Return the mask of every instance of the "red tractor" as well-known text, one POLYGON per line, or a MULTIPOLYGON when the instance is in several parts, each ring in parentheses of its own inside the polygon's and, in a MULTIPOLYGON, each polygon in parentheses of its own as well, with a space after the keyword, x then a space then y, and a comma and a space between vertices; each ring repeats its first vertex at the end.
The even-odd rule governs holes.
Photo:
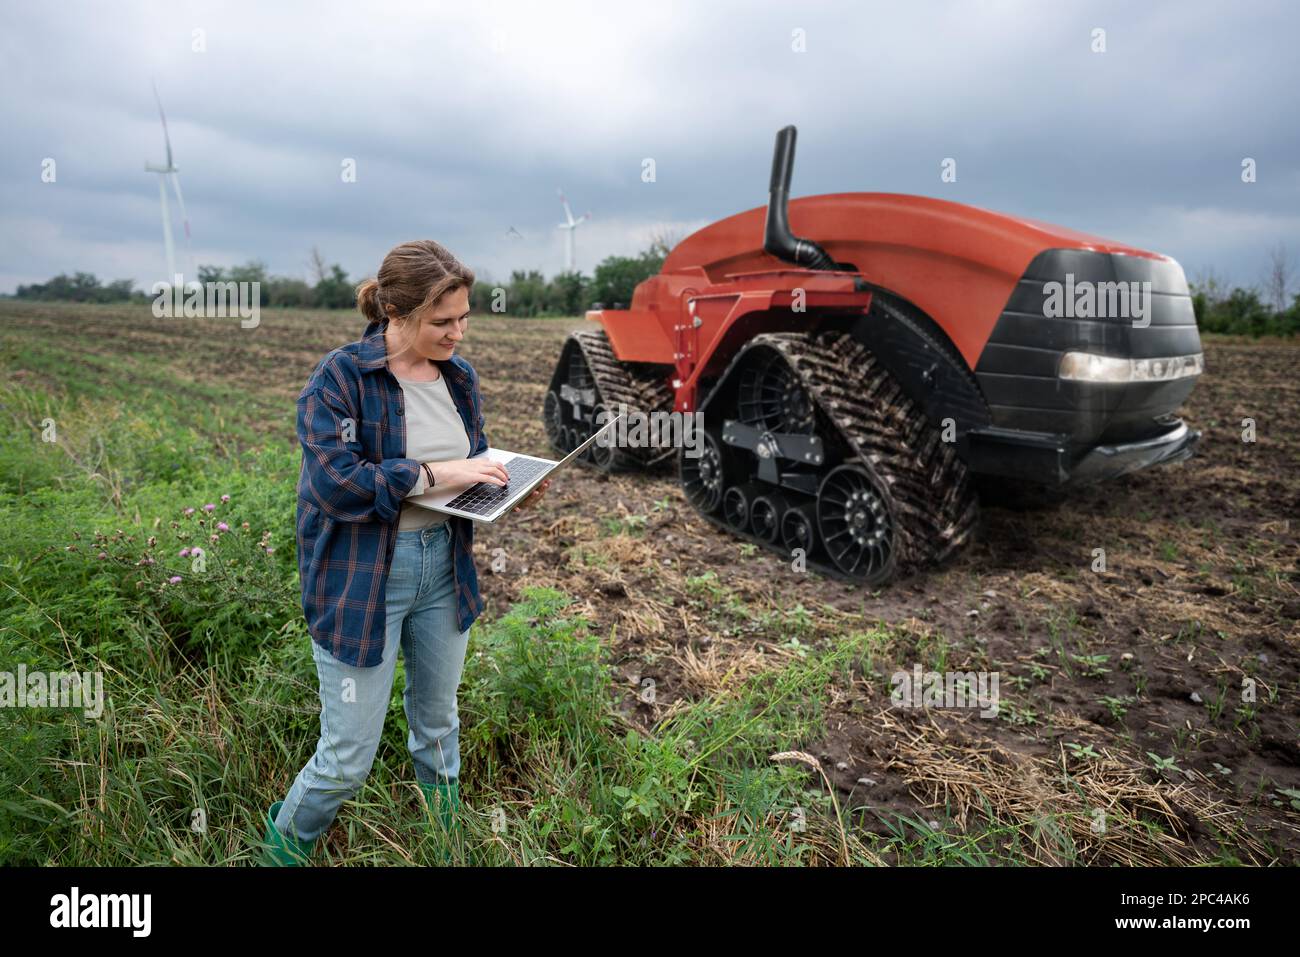
POLYGON ((810 567, 871 586, 947 557, 971 538, 977 517, 976 474, 1055 486, 1089 483, 1191 455, 1200 436, 1174 415, 1203 369, 1200 341, 1184 273, 1171 258, 1052 225, 937 199, 889 193, 839 193, 788 200, 796 132, 790 125, 777 134, 768 204, 710 224, 674 246, 658 274, 637 285, 631 303, 586 312, 597 325, 567 338, 542 408, 547 435, 556 452, 567 453, 620 410, 645 420, 692 412, 703 433, 693 446, 597 441, 588 451, 587 465, 604 470, 649 469, 675 458, 685 496, 704 517, 731 533, 790 557, 799 548, 810 567))

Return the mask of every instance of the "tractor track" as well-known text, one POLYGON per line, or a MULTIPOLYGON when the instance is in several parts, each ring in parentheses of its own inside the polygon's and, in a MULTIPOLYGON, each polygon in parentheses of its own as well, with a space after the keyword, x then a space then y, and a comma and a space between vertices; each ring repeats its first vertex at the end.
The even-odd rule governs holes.
MULTIPOLYGON (((773 333, 756 336, 739 351, 719 381, 727 379, 736 363, 752 348, 767 346, 780 351, 808 394, 856 455, 847 461, 862 467, 890 492, 895 531, 896 576, 907 575, 925 565, 943 561, 972 537, 978 521, 978 505, 966 470, 951 444, 942 442, 939 434, 870 350, 844 332, 833 332, 814 338, 802 333, 773 333)), ((721 518, 696 510, 700 515, 725 531, 784 555, 783 547, 726 524, 721 518)), ((841 580, 860 582, 859 577, 847 574, 828 560, 807 556, 808 564, 841 580)))
MULTIPOLYGON (((638 413, 646 415, 655 411, 672 412, 674 395, 665 374, 658 366, 639 367, 616 359, 603 328, 572 332, 571 336, 580 350, 594 381, 599 401, 611 411, 617 412, 620 403, 626 405, 629 414, 638 413)), ((638 448, 619 448, 616 454, 617 470, 634 469, 650 469, 674 457, 677 449, 669 445, 661 449, 647 446, 638 448)))

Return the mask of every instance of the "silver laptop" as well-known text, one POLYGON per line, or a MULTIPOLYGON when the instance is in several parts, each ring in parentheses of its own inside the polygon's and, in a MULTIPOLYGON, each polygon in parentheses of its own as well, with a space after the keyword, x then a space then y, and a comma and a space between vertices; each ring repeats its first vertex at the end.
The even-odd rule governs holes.
POLYGON ((603 434, 615 426, 625 415, 619 415, 604 425, 560 461, 556 461, 491 447, 473 458, 485 457, 503 464, 511 478, 505 487, 486 482, 466 483, 436 487, 432 490, 409 498, 405 501, 439 512, 466 518, 479 522, 494 523, 509 512, 542 481, 557 470, 567 465, 589 448, 603 434))

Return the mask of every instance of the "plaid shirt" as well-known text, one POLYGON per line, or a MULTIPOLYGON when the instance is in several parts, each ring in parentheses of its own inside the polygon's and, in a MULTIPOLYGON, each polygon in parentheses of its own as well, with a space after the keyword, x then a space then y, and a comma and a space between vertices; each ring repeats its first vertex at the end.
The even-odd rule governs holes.
MULTIPOLYGON (((419 479, 419 462, 407 457, 403 391, 387 366, 384 323, 370 322, 361 340, 330 351, 316 367, 297 401, 297 432, 304 453, 297 491, 297 545, 303 607, 311 638, 344 663, 367 668, 380 664, 386 638, 385 592, 403 499, 419 479)), ((459 629, 467 630, 483 609, 473 555, 473 522, 462 517, 447 517, 454 542, 454 585, 459 629)), ((449 360, 437 361, 466 428, 472 455, 488 449, 477 374, 467 361, 455 354, 449 360)))

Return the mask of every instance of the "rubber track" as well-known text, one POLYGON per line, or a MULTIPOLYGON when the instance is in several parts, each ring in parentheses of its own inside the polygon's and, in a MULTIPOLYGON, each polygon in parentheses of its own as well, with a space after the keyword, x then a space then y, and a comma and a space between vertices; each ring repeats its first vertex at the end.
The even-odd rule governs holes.
MULTIPOLYGON (((602 328, 576 331, 570 335, 581 351, 596 385, 597 397, 611 412, 617 412, 619 403, 625 404, 629 412, 648 413, 656 411, 672 412, 674 403, 674 393, 662 368, 651 365, 640 366, 618 360, 614 355, 606 334, 602 328)), ((649 447, 619 450, 619 467, 633 469, 649 469, 675 456, 678 450, 670 445, 662 448, 649 447)))
MULTIPOLYGON (((945 443, 917 405, 906 396, 894 378, 867 348, 844 332, 831 332, 814 339, 802 333, 774 333, 755 336, 735 357, 720 382, 728 378, 736 362, 751 348, 770 345, 784 356, 808 394, 856 454, 851 460, 877 479, 881 487, 889 489, 895 525, 896 576, 905 576, 928 564, 941 562, 972 538, 978 519, 978 502, 965 467, 951 443, 945 443)), ((807 562, 842 579, 848 577, 827 560, 811 560, 807 562)), ((745 533, 743 537, 784 555, 784 550, 745 533)), ((735 535, 736 531, 710 514, 703 516, 735 535)))

